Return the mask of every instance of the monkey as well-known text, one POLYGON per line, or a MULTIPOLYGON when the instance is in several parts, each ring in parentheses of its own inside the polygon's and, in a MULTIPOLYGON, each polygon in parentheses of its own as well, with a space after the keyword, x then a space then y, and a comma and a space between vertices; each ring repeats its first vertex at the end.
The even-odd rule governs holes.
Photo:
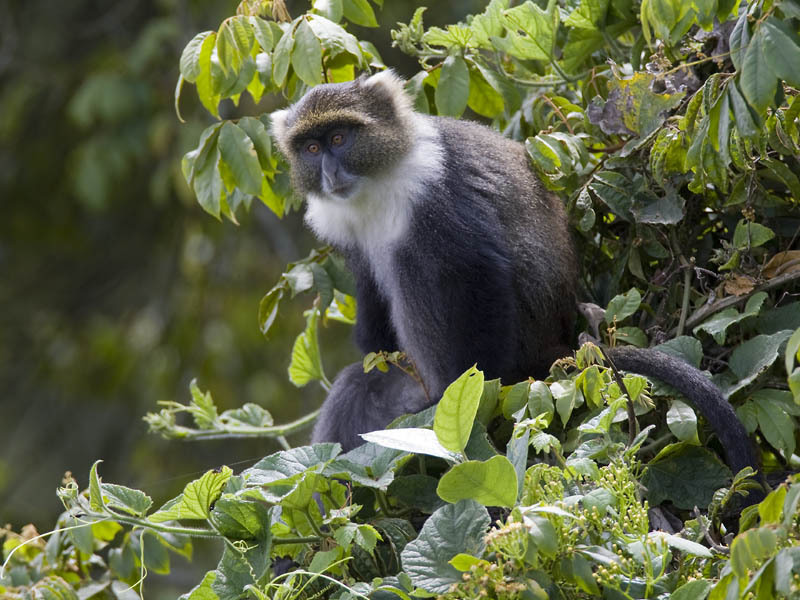
MULTIPOLYGON (((357 317, 354 338, 361 352, 401 350, 412 360, 425 389, 394 366, 386 374, 375 370, 365 373, 360 362, 343 369, 331 386, 312 434, 312 442, 337 441, 347 450, 364 443, 358 434, 383 428, 400 415, 418 412, 438 401, 448 385, 473 364, 506 385, 530 377, 545 378, 553 362, 569 354, 577 310, 578 264, 566 213, 560 200, 535 176, 524 146, 479 123, 415 112, 402 80, 391 69, 348 82, 318 85, 294 104, 271 115, 273 137, 289 164, 293 189, 306 199, 305 221, 316 235, 343 254, 356 280, 357 317)), ((677 358, 652 349, 617 347, 606 352, 617 368, 661 380, 679 390, 713 427, 734 473, 756 463, 746 430, 722 392, 699 370, 677 358)))

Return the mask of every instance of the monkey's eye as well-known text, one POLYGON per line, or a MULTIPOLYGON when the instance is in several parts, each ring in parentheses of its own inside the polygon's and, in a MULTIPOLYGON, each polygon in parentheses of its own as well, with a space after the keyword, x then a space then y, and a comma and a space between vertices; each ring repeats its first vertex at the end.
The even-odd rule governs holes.
POLYGON ((338 146, 344 143, 345 138, 343 134, 339 133, 335 133, 337 134, 332 135, 330 141, 330 143, 334 146, 338 146))
POLYGON ((316 154, 320 152, 321 148, 318 142, 311 142, 306 145, 306 151, 312 154, 316 154))

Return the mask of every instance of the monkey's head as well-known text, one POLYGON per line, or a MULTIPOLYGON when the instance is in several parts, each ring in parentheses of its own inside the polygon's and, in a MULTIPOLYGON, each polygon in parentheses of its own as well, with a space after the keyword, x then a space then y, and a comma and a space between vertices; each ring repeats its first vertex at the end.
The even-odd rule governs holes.
POLYGON ((290 162, 294 189, 304 196, 311 193, 334 200, 346 200, 358 194, 362 182, 392 167, 408 153, 412 142, 410 132, 414 113, 404 90, 403 81, 390 71, 384 71, 370 77, 361 77, 351 82, 319 85, 311 90, 300 100, 289 108, 272 113, 272 131, 280 149, 290 162))

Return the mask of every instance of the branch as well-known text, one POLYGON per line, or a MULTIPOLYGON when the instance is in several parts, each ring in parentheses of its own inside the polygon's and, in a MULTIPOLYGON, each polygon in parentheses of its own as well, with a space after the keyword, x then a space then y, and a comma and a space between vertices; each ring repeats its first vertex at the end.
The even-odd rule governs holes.
MULTIPOLYGON (((748 299, 753 295, 762 291, 767 291, 800 280, 800 269, 771 279, 764 283, 755 287, 750 293, 740 296, 729 296, 711 304, 704 305, 694 313, 686 320, 685 327, 688 331, 692 329, 714 314, 748 299)), ((676 327, 669 332, 669 338, 676 337, 678 328, 676 327)))

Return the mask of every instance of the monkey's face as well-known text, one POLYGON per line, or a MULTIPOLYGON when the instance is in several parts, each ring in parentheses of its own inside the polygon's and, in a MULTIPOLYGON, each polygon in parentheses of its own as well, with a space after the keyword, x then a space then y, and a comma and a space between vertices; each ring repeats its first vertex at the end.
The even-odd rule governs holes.
POLYGON ((299 192, 306 194, 311 192, 333 199, 348 199, 357 193, 363 178, 369 175, 371 170, 369 162, 363 160, 364 154, 358 151, 364 144, 362 127, 357 125, 339 124, 297 139, 293 145, 293 154, 291 158, 293 179, 295 187, 299 192))
POLYGON ((335 201, 347 201, 357 196, 363 185, 394 165, 407 153, 411 145, 407 120, 411 113, 402 90, 402 83, 392 73, 383 73, 372 77, 342 84, 328 84, 315 87, 288 109, 272 113, 273 133, 280 148, 290 162, 294 190, 305 196, 312 194, 335 201))

